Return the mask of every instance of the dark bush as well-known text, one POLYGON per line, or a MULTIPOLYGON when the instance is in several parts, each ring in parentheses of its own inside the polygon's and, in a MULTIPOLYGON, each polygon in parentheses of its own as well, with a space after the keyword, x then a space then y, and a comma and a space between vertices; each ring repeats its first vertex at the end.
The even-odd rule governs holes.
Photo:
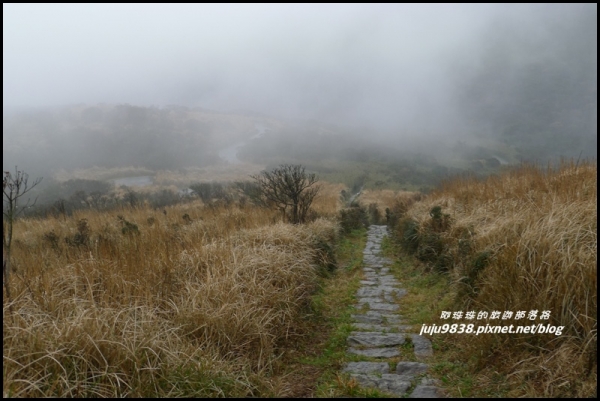
POLYGON ((419 244, 416 256, 418 259, 424 262, 434 264, 443 252, 443 243, 439 234, 434 232, 426 232, 421 235, 419 240, 419 244))
POLYGON ((403 219, 410 207, 414 202, 422 199, 421 194, 415 194, 409 197, 397 198, 391 208, 386 208, 386 222, 388 226, 392 230, 396 229, 401 219, 403 219))
POLYGON ((441 206, 434 206, 430 211, 430 215, 432 219, 430 223, 433 231, 438 232, 443 232, 447 230, 450 226, 451 222, 451 217, 447 214, 443 214, 441 206))
POLYGON ((122 230, 121 230, 123 235, 130 235, 134 234, 139 235, 140 233, 137 225, 128 221, 125 219, 120 215, 117 216, 122 225, 122 230))
POLYGON ((60 251, 59 242, 59 236, 53 231, 55 230, 50 230, 52 231, 46 232, 43 236, 44 240, 46 240, 54 250, 58 252, 60 251))
POLYGON ((439 205, 430 210, 431 220, 425 222, 421 228, 418 222, 410 218, 401 219, 398 224, 399 226, 398 231, 401 245, 407 253, 414 254, 416 258, 432 267, 437 271, 442 272, 446 272, 452 268, 454 261, 453 257, 449 253, 443 237, 441 233, 449 228, 451 221, 450 216, 442 213, 442 209, 439 205))
POLYGON ((77 227, 78 232, 71 236, 66 236, 65 241, 68 245, 77 247, 81 246, 89 245, 89 235, 91 232, 86 218, 78 220, 77 227))
POLYGON ((352 231, 356 229, 365 228, 369 226, 369 220, 368 216, 367 211, 364 207, 356 204, 353 204, 350 208, 342 209, 339 213, 339 217, 341 228, 343 233, 348 234, 352 231))
POLYGON ((123 199, 123 202, 133 208, 137 207, 140 203, 140 199, 139 194, 134 191, 130 189, 127 189, 127 191, 123 199))
POLYGON ((54 202, 52 206, 52 214, 56 217, 63 216, 64 219, 68 215, 70 216, 72 212, 72 208, 68 203, 66 200, 61 198, 54 202))
POLYGON ((208 203, 213 199, 224 199, 228 197, 226 187, 223 183, 215 182, 208 182, 204 183, 199 183, 190 185, 190 189, 198 196, 199 196, 204 203, 208 203))
POLYGON ((380 212, 378 208, 378 204, 376 203, 372 203, 368 205, 368 213, 370 221, 371 224, 375 224, 376 225, 381 224, 382 220, 382 217, 380 212))
POLYGON ((448 272, 453 266, 453 259, 451 255, 450 254, 443 251, 438 257, 434 264, 434 269, 439 272, 448 272))
POLYGON ((248 200, 254 204, 258 205, 262 205, 263 203, 261 196, 262 194, 260 185, 254 181, 242 181, 238 182, 235 182, 235 186, 242 194, 240 198, 240 206, 245 205, 248 200))

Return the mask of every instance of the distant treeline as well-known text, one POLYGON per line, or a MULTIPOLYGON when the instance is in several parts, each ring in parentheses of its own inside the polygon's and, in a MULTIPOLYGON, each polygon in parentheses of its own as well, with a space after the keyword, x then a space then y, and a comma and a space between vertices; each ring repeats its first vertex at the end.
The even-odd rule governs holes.
POLYGON ((50 179, 42 186, 36 187, 31 193, 30 206, 23 210, 23 216, 28 217, 71 216, 75 211, 89 209, 105 211, 123 208, 133 208, 145 205, 157 209, 187 201, 189 198, 186 194, 177 192, 170 189, 163 189, 153 192, 145 192, 137 191, 133 188, 123 186, 117 190, 112 183, 98 180, 72 179, 64 182, 60 182, 50 179))
POLYGON ((39 217, 44 218, 51 217, 70 216, 77 210, 92 210, 105 211, 136 208, 148 206, 154 209, 163 209, 167 207, 189 202, 195 199, 201 199, 205 205, 229 205, 234 202, 238 202, 242 206, 248 202, 248 194, 256 191, 256 186, 252 181, 234 182, 211 182, 193 183, 186 190, 176 191, 168 188, 164 188, 152 191, 141 191, 131 187, 123 186, 117 188, 111 183, 106 181, 82 179, 73 179, 62 182, 51 179, 42 186, 37 186, 31 191, 30 204, 23 210, 22 217, 39 217))

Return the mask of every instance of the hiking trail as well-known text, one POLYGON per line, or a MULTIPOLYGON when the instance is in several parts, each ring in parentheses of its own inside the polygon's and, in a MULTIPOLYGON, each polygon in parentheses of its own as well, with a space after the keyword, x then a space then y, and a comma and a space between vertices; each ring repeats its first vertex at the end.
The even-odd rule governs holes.
POLYGON ((416 359, 422 361, 433 353, 431 342, 421 335, 409 333, 411 326, 403 325, 399 314, 400 306, 395 302, 408 293, 389 271, 389 267, 393 262, 388 258, 378 256, 381 250, 381 241, 387 233, 387 226, 371 225, 367 235, 367 242, 363 255, 365 280, 361 280, 361 285, 356 295, 358 300, 357 313, 352 315, 354 321, 353 325, 357 331, 353 331, 347 339, 348 348, 346 352, 378 359, 382 362, 348 362, 342 371, 349 374, 362 387, 374 388, 398 396, 404 396, 410 392, 409 398, 435 398, 444 397, 435 380, 427 377, 428 364, 421 362, 398 362, 394 371, 390 371, 389 359, 400 355, 399 346, 405 343, 407 338, 411 340, 416 359))

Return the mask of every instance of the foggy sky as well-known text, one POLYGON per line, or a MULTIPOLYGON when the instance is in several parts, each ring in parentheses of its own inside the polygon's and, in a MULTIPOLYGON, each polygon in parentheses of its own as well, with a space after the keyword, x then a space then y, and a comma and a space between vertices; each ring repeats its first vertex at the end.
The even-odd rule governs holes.
MULTIPOLYGON (((102 103, 164 106, 173 104, 219 110, 250 110, 278 117, 305 118, 394 129, 415 125, 424 130, 452 126, 459 131, 461 122, 455 110, 454 90, 460 77, 452 74, 478 68, 485 45, 481 38, 496 24, 515 34, 514 41, 528 40, 533 48, 549 45, 544 38, 552 34, 552 26, 584 8, 596 13, 597 5, 408 5, 404 4, 300 5, 241 5, 237 4, 189 5, 91 5, 3 4, 3 101, 5 107, 64 105, 78 103, 102 103)), ((514 57, 531 56, 525 52, 514 57)))

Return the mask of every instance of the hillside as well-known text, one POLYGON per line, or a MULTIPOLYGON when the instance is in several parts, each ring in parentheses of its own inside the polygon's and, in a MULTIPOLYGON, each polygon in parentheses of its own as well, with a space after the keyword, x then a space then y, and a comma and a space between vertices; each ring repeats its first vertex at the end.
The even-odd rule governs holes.
MULTIPOLYGON (((322 182, 323 190, 314 206, 310 225, 283 225, 279 211, 255 208, 223 183, 209 183, 213 196, 165 199, 123 186, 113 204, 94 203, 93 196, 79 199, 84 207, 67 212, 55 206, 46 217, 17 220, 13 250, 12 296, 5 295, 5 355, 8 359, 3 391, 10 396, 154 396, 158 395, 251 396, 314 394, 381 396, 373 390, 358 390, 355 383, 335 374, 344 362, 364 360, 343 355, 351 327, 348 322, 363 263, 355 248, 365 234, 363 224, 388 222, 392 235, 381 247, 394 262, 389 271, 401 281, 408 294, 397 302, 414 333, 423 325, 443 327, 450 322, 441 316, 441 311, 486 312, 472 322, 480 326, 530 325, 531 318, 491 318, 492 313, 525 311, 549 312, 549 317, 534 316, 535 324, 549 325, 560 331, 534 334, 431 334, 434 353, 428 363, 441 388, 455 396, 593 396, 596 381, 597 235, 597 164, 585 161, 544 168, 529 166, 512 168, 482 180, 474 176, 449 180, 428 195, 405 191, 361 189, 357 206, 342 209, 352 193, 347 185, 322 182), (344 259, 353 254, 343 270, 335 261, 344 259)), ((452 317, 451 323, 472 323, 465 317, 452 317)), ((100 181, 80 180, 86 185, 100 181)))
POLYGON ((332 250, 338 239, 335 221, 327 217, 335 214, 338 206, 338 191, 324 191, 314 208, 324 217, 305 225, 293 225, 279 222, 279 212, 241 204, 205 206, 199 201, 158 210, 147 207, 130 207, 116 211, 84 210, 70 217, 18 220, 15 224, 10 295, 4 292, 3 346, 4 360, 3 393, 5 397, 58 396, 78 397, 235 396, 290 395, 287 366, 280 362, 281 355, 294 350, 300 340, 308 336, 311 325, 311 300, 321 277, 327 277, 334 262, 332 250))
POLYGON ((127 105, 99 105, 94 106, 81 105, 49 109, 34 109, 3 116, 5 167, 16 164, 29 166, 32 171, 63 168, 67 169, 88 168, 93 166, 110 167, 139 166, 155 170, 193 166, 204 166, 219 163, 217 154, 220 150, 255 134, 257 124, 269 130, 282 124, 273 119, 240 114, 221 113, 214 111, 174 106, 165 108, 139 107, 127 105))
POLYGON ((448 324, 483 326, 553 326, 555 331, 549 333, 509 334, 436 334, 431 337, 440 350, 438 370, 440 377, 451 388, 458 389, 454 396, 563 397, 587 397, 596 395, 597 370, 597 163, 564 163, 554 169, 524 166, 484 180, 456 179, 447 182, 422 201, 414 203, 408 198, 400 199, 392 209, 396 240, 404 253, 412 255, 415 275, 428 277, 417 291, 431 303, 421 323, 435 323, 440 328, 448 324), (441 311, 460 311, 462 315, 443 318, 441 311), (505 315, 506 311, 513 312, 512 318, 505 315), (520 310, 525 314, 521 317, 516 316, 520 310), (469 319, 467 311, 475 314, 469 319))
POLYGON ((490 140, 469 142, 459 141, 426 141, 407 143, 402 138, 393 140, 368 129, 351 129, 310 120, 283 120, 248 112, 226 113, 202 109, 171 106, 162 108, 99 104, 95 106, 79 105, 49 109, 35 109, 6 113, 3 117, 4 170, 12 172, 17 165, 33 178, 44 177, 43 182, 31 193, 41 207, 47 207, 60 199, 69 200, 78 193, 73 208, 94 193, 96 198, 123 194, 117 188, 126 184, 133 191, 161 193, 174 199, 178 193, 189 191, 189 186, 201 182, 228 182, 248 180, 248 175, 284 163, 302 164, 326 181, 344 183, 355 194, 360 188, 427 191, 449 176, 469 172, 484 176, 496 172, 504 165, 516 162, 514 148, 490 140))

